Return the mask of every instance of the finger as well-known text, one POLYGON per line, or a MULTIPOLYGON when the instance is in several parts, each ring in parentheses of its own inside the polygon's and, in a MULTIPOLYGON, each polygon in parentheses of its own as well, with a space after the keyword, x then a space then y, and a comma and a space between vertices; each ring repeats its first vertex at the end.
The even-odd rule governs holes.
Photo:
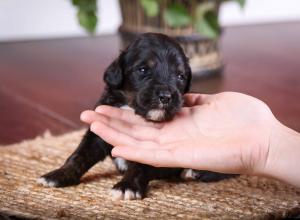
POLYGON ((160 130, 154 127, 149 127, 141 125, 137 125, 133 124, 113 118, 91 111, 86 111, 81 114, 81 119, 87 123, 91 124, 92 123, 98 121, 104 123, 114 129, 118 132, 122 133, 137 139, 140 140, 152 140, 156 141, 159 136, 159 132, 160 130))
POLYGON ((99 122, 92 122, 90 130, 99 136, 105 141, 114 146, 120 145, 128 147, 135 147, 151 149, 157 147, 157 145, 155 142, 147 141, 140 141, 129 135, 120 132, 109 126, 104 123, 97 121, 99 122))
POLYGON ((172 149, 173 153, 174 162, 180 167, 197 169, 198 170, 206 170, 225 173, 240 173, 243 169, 243 165, 241 162, 241 149, 234 144, 235 143, 224 139, 210 139, 206 138, 202 140, 193 140, 183 141, 165 145, 164 147, 172 149))
POLYGON ((108 118, 107 122, 105 123, 109 126, 119 132, 127 135, 139 140, 146 141, 157 141, 157 139, 159 136, 160 130, 154 127, 145 126, 141 125, 137 125, 133 124, 127 122, 112 118, 108 118))
POLYGON ((104 117, 101 117, 101 115, 95 112, 90 110, 85 110, 87 111, 83 111, 80 116, 80 120, 86 123, 90 124, 95 121, 99 120, 103 121, 104 119, 104 117))
POLYGON ((145 125, 149 123, 152 124, 151 122, 148 122, 145 120, 140 116, 135 114, 133 110, 123 109, 106 105, 100 105, 94 110, 97 112, 110 117, 125 121, 132 123, 138 124, 145 125))
POLYGON ((161 149, 157 147, 150 148, 130 147, 115 147, 112 151, 112 155, 117 157, 121 157, 128 160, 150 165, 157 167, 178 167, 178 165, 174 159, 173 155, 171 150, 167 149, 161 149))
POLYGON ((229 144, 216 141, 207 140, 205 141, 197 141, 196 146, 194 141, 172 143, 171 147, 167 145, 155 145, 151 148, 142 148, 138 146, 118 146, 113 149, 112 154, 115 156, 121 157, 131 161, 135 161, 140 163, 147 164, 158 167, 175 167, 190 168, 200 170, 206 170, 225 173, 241 173, 245 170, 241 161, 240 150, 234 148, 230 148, 229 144))
POLYGON ((93 122, 90 127, 90 130, 94 133, 99 136, 105 141, 114 146, 120 145, 129 146, 137 146, 141 145, 139 142, 139 141, 132 137, 118 131, 103 123, 96 121, 98 122, 93 122))
POLYGON ((200 105, 204 103, 206 98, 210 96, 211 95, 203 94, 193 93, 189 93, 184 95, 184 105, 187 107, 191 107, 196 105, 200 105))

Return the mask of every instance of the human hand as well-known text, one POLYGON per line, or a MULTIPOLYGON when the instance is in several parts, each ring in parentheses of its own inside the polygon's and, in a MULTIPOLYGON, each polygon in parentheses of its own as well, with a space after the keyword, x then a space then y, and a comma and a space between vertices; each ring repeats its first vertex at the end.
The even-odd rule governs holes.
POLYGON ((268 158, 270 136, 276 120, 267 105, 255 98, 239 93, 227 92, 213 95, 189 94, 185 96, 186 104, 173 120, 168 122, 156 123, 146 121, 132 111, 105 106, 98 107, 95 112, 91 111, 86 111, 81 115, 81 119, 91 125, 91 130, 109 143, 116 147, 112 151, 113 156, 118 156, 126 159, 159 167, 181 167, 214 171, 228 173, 256 173, 261 171, 264 167, 268 158))

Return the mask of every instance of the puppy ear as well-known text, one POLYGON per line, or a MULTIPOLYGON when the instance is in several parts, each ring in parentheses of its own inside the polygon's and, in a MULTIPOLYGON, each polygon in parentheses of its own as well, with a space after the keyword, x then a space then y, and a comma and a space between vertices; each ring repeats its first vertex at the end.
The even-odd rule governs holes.
POLYGON ((186 67, 187 71, 188 74, 186 75, 188 75, 186 85, 184 90, 184 94, 185 93, 189 92, 191 85, 191 83, 192 75, 190 66, 189 65, 186 67))
POLYGON ((110 65, 106 70, 104 74, 104 75, 103 79, 106 84, 110 87, 116 89, 120 88, 122 84, 123 78, 123 72, 120 63, 120 57, 117 59, 112 63, 110 65))

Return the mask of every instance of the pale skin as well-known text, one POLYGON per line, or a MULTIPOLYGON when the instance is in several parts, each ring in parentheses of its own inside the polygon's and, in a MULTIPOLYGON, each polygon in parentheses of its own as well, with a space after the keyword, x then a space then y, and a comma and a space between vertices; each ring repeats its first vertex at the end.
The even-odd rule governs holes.
POLYGON ((106 106, 98 106, 95 111, 84 111, 81 115, 81 120, 89 124, 92 131, 114 147, 111 155, 133 161, 158 167, 178 167, 214 171, 218 172, 270 176, 289 183, 300 188, 300 134, 286 127, 276 119, 267 105, 256 98, 239 93, 225 92, 213 95, 195 94, 185 94, 185 105, 172 121, 156 123, 147 121, 137 115, 133 111, 106 106))

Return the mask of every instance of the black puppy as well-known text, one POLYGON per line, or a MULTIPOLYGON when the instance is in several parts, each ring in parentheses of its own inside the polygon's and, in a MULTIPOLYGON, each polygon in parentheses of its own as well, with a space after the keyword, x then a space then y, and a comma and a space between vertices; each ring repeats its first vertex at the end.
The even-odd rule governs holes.
MULTIPOLYGON (((140 36, 123 51, 115 61, 109 66, 104 74, 104 80, 107 85, 105 91, 97 105, 104 104, 119 107, 129 107, 134 109, 135 113, 141 115, 147 120, 160 121, 171 120, 183 105, 182 95, 189 90, 191 79, 191 70, 188 61, 181 47, 172 39, 164 35, 160 34, 147 33, 140 36)), ((114 186, 112 192, 113 197, 117 199, 142 199, 146 194, 148 182, 154 179, 181 177, 186 178, 199 179, 203 181, 213 181, 220 180, 227 177, 226 175, 216 174, 211 172, 177 168, 158 168, 124 160, 120 158, 113 158, 111 155, 112 146, 105 142, 89 130, 88 130, 75 152, 67 159, 64 165, 60 168, 42 176, 38 181, 41 184, 53 187, 62 187, 79 184, 81 176, 89 170, 94 165, 98 162, 103 160, 108 156, 112 157, 118 170, 124 174, 123 179, 114 186)))

